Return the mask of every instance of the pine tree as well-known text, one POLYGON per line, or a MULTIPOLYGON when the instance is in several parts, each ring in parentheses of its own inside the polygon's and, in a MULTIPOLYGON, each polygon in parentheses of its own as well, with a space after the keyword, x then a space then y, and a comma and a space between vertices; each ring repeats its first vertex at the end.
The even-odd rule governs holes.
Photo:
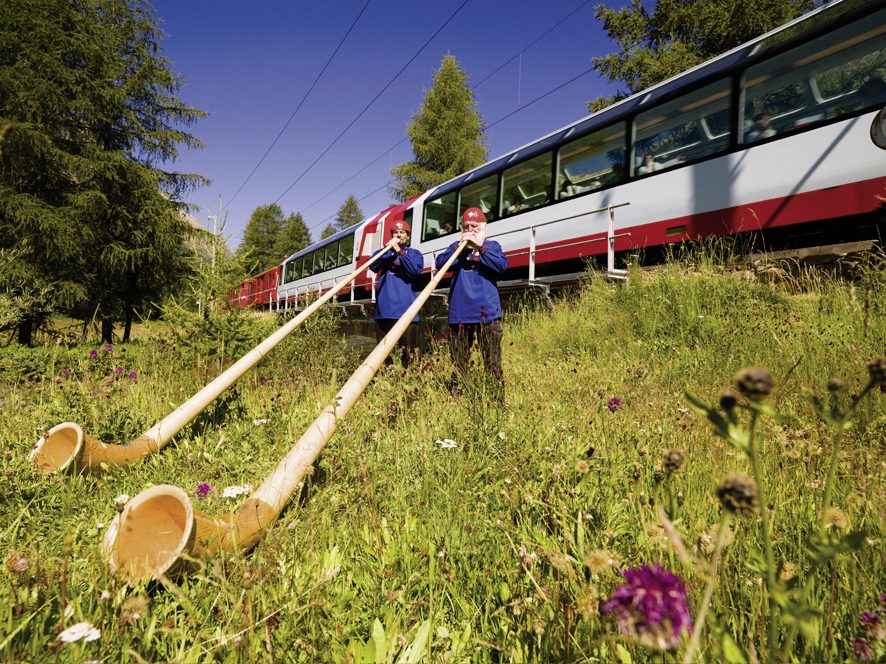
POLYGON ((466 75, 451 54, 446 54, 435 74, 432 86, 426 93, 422 107, 414 116, 407 129, 415 159, 397 166, 391 170, 397 181, 390 193, 399 201, 405 201, 457 175, 484 163, 487 159, 484 126, 466 75))
POLYGON ((320 237, 321 240, 330 237, 339 231, 335 227, 331 222, 322 230, 320 237))
POLYGON ((611 82, 624 86, 613 97, 599 97, 587 103, 588 109, 593 112, 682 72, 783 24, 820 4, 822 0, 658 0, 651 14, 640 0, 632 0, 631 6, 615 10, 601 4, 596 7, 596 18, 602 21, 608 36, 619 46, 619 51, 613 54, 593 58, 594 68, 611 82))
POLYGON ((276 250, 278 256, 283 257, 290 255, 310 245, 311 241, 310 233, 302 215, 296 212, 289 215, 284 221, 277 241, 276 250))
POLYGON ((343 230, 352 226, 363 220, 363 214, 360 208, 357 200, 353 195, 349 195, 343 203, 336 214, 334 224, 337 231, 343 230))
POLYGON ((278 205, 274 203, 264 206, 260 206, 254 210, 246 226, 238 250, 238 256, 247 260, 247 264, 251 266, 250 274, 257 274, 279 263, 283 256, 280 252, 280 239, 284 225, 283 211, 278 205))
POLYGON ((125 287, 130 306, 165 296, 175 285, 176 262, 188 231, 178 217, 181 195, 202 181, 201 177, 161 170, 157 164, 174 162, 179 146, 199 147, 199 140, 182 130, 204 115, 175 97, 182 82, 159 52, 160 33, 149 5, 141 0, 8 0, 0 4, 0 123, 5 135, 0 159, 0 248, 16 258, 0 278, 5 291, 32 304, 18 322, 19 342, 29 343, 35 324, 54 310, 102 318, 106 340, 110 336, 113 319, 127 310, 120 291, 125 287))

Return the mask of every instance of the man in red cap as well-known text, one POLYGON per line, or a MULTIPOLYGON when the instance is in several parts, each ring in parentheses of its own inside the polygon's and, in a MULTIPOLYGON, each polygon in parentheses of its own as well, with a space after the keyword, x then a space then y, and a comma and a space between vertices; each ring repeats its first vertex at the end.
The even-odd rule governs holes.
MULTIPOLYGON (((466 371, 472 345, 476 341, 479 345, 491 383, 497 391, 499 399, 503 399, 504 382, 501 363, 502 311, 497 285, 498 280, 508 267, 508 260, 498 242, 486 239, 486 217, 481 209, 473 207, 464 211, 462 218, 462 231, 461 240, 467 240, 467 245, 452 266, 452 279, 450 285, 448 320, 450 327, 450 340, 453 360, 462 372, 466 371)), ((448 260, 460 243, 456 242, 436 257, 436 265, 438 269, 448 260)))
MULTIPOLYGON (((369 269, 378 274, 376 293, 376 303, 374 316, 377 332, 377 342, 381 341, 417 297, 416 281, 424 268, 424 257, 417 249, 407 247, 411 230, 409 225, 403 221, 395 221, 390 230, 395 243, 371 264, 369 269)), ((398 342, 404 368, 408 366, 411 351, 417 348, 417 329, 418 315, 414 319, 398 342)), ((390 356, 384 363, 393 364, 390 356)))

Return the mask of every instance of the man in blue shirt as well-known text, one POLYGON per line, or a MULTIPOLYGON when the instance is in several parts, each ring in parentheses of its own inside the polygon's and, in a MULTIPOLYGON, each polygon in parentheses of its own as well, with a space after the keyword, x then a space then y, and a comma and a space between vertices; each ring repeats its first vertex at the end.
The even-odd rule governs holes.
MULTIPOLYGON (((396 221, 392 227, 392 237, 396 242, 371 264, 369 269, 378 274, 376 293, 376 303, 374 316, 377 332, 377 342, 381 341, 417 297, 416 281, 424 268, 424 256, 417 250, 406 246, 409 240, 411 229, 404 221, 396 221)), ((411 351, 417 348, 417 329, 418 315, 414 319, 398 342, 404 368, 408 367, 411 351)), ((392 365, 392 359, 388 357, 384 364, 392 365)))
MULTIPOLYGON (((476 341, 479 345, 491 383, 498 392, 499 399, 503 399, 504 380, 502 372, 501 353, 502 330, 501 325, 502 311, 497 285, 498 280, 508 267, 508 260, 498 242, 486 239, 486 221, 484 213, 478 208, 468 208, 463 214, 461 240, 467 240, 467 245, 453 265, 450 287, 448 320, 450 328, 450 341, 453 360, 461 372, 466 372, 472 345, 476 341)), ((436 257, 436 265, 438 269, 449 259, 460 243, 456 242, 436 257)))

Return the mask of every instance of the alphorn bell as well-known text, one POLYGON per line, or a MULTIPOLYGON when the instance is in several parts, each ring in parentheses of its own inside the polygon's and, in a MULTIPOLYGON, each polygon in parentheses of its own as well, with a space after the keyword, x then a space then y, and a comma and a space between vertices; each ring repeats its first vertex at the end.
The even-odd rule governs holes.
POLYGON ((169 415, 126 445, 103 443, 85 434, 80 425, 73 422, 62 423, 54 427, 40 439, 30 455, 39 470, 48 473, 58 473, 70 470, 78 473, 96 471, 103 467, 127 463, 157 452, 214 400, 268 353, 297 327, 366 270, 376 257, 385 252, 394 242, 393 238, 385 246, 345 279, 323 295, 290 321, 278 329, 169 415))
POLYGON ((127 580, 150 579, 186 570, 192 559, 211 556, 221 550, 248 550, 256 544, 264 532, 276 519, 334 432, 338 420, 343 419, 366 388, 407 327, 466 245, 464 239, 453 255, 429 282, 410 307, 358 368, 258 489, 231 515, 216 517, 196 511, 186 491, 171 485, 154 486, 134 496, 109 526, 103 544, 104 553, 112 572, 127 580))

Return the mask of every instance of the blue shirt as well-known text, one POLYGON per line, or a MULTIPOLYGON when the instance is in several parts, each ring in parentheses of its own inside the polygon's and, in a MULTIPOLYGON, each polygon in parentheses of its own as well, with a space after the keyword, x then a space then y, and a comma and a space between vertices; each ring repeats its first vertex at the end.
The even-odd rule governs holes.
MULTIPOLYGON (((508 267, 508 260, 498 242, 490 240, 485 242, 480 250, 466 247, 453 264, 451 268, 453 274, 450 286, 448 324, 471 323, 488 323, 503 317, 497 285, 498 280, 508 267)), ((441 268, 458 246, 457 241, 436 257, 436 268, 441 268)))
MULTIPOLYGON (((417 298, 416 280, 423 270, 425 257, 415 248, 402 248, 399 254, 389 249, 370 265, 369 270, 379 274, 374 319, 399 319, 417 298)), ((417 314, 412 322, 418 322, 417 314)))

